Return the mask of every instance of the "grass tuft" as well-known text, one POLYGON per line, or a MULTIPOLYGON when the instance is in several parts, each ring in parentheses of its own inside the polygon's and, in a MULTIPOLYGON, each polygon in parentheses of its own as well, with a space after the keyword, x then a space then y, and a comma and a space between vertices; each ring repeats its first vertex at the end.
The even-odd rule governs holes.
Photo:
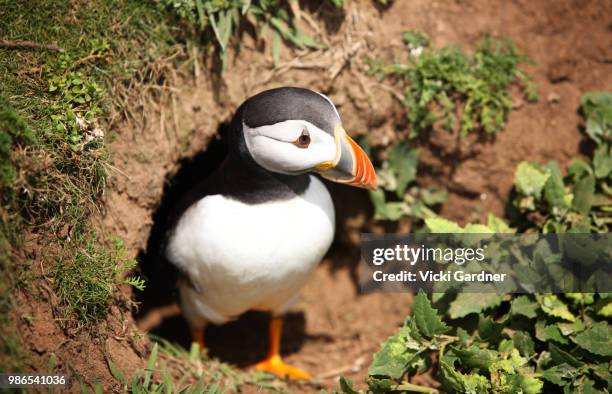
POLYGON ((138 263, 134 260, 126 259, 124 255, 123 244, 120 240, 115 241, 114 248, 111 249, 98 245, 92 236, 85 246, 76 250, 68 259, 59 259, 54 270, 54 289, 61 303, 61 313, 62 317, 68 317, 71 312, 77 315, 79 323, 86 324, 93 323, 105 317, 113 302, 113 295, 118 285, 125 284, 130 284, 143 290, 144 286, 143 280, 137 277, 124 278, 124 274, 131 271, 138 263))
MULTIPOLYGON (((275 64, 279 62, 280 45, 282 41, 301 49, 314 49, 322 47, 322 44, 298 28, 295 22, 296 15, 294 13, 297 3, 274 0, 239 1, 234 0, 158 0, 159 5, 174 14, 178 19, 187 23, 195 33, 204 36, 204 42, 214 42, 218 49, 223 68, 225 68, 227 50, 233 37, 237 37, 241 29, 247 24, 255 31, 259 39, 269 42, 273 59, 275 64)), ((344 5, 342 0, 326 0, 322 3, 328 3, 335 7, 340 8, 344 5)))

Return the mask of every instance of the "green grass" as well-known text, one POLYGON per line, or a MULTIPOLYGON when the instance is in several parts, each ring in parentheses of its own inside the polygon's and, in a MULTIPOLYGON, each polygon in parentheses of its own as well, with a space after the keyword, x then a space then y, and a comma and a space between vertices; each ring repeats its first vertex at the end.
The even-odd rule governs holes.
POLYGON ((136 260, 129 260, 124 255, 122 241, 116 240, 113 250, 95 243, 95 236, 89 236, 85 246, 77 246, 75 250, 68 250, 66 255, 58 260, 53 273, 55 294, 59 297, 62 320, 71 320, 65 318, 74 314, 78 317, 78 321, 84 325, 95 323, 106 316, 114 300, 114 294, 119 284, 127 284, 132 285, 140 290, 144 290, 144 282, 139 277, 123 277, 137 266, 136 260))
MULTIPOLYGON (((42 49, 20 50, 0 48, 0 118, 0 215, 3 225, 0 229, 8 255, 20 256, 20 233, 34 231, 59 245, 57 253, 65 256, 62 250, 77 250, 91 248, 91 233, 85 231, 89 217, 98 211, 100 197, 106 186, 109 169, 109 154, 106 143, 111 125, 106 121, 114 105, 110 90, 127 81, 142 83, 144 73, 150 78, 159 78, 154 72, 142 72, 148 62, 166 53, 174 43, 162 11, 151 3, 125 0, 110 0, 78 3, 67 1, 0 2, 3 16, 0 20, 0 37, 11 42, 28 41, 43 45, 53 44, 62 48, 63 52, 42 49)), ((102 260, 97 263, 103 271, 105 262, 103 253, 95 253, 102 260)), ((93 302, 92 309, 99 308, 96 298, 82 298, 93 302)), ((68 265, 71 259, 64 257, 61 261, 68 265)), ((2 268, 8 271, 12 268, 6 263, 2 268)), ((55 261, 52 254, 48 260, 55 261)))
MULTIPOLYGON (((8 161, 3 159, 2 168, 12 169, 11 193, 13 200, 9 209, 18 213, 28 224, 49 226, 53 230, 65 225, 78 226, 95 210, 97 200, 106 185, 108 154, 104 145, 104 124, 100 119, 107 114, 111 101, 105 86, 112 86, 112 79, 123 76, 128 78, 134 64, 143 56, 134 51, 149 39, 160 38, 155 26, 163 22, 162 14, 155 8, 128 1, 101 1, 80 3, 77 7, 67 1, 52 2, 35 1, 22 4, 7 2, 1 5, 4 15, 0 23, 0 36, 7 40, 18 41, 26 40, 41 44, 55 43, 64 49, 64 53, 42 50, 19 51, 0 49, 0 83, 3 87, 2 108, 8 107, 21 118, 34 138, 13 138, 9 141, 1 141, 1 150, 6 151, 9 146, 12 152, 8 161)), ((9 135, 15 135, 19 129, 10 126, 9 135)))
POLYGON ((404 33, 403 37, 409 53, 407 59, 393 64, 385 64, 382 60, 369 59, 369 73, 381 79, 389 77, 405 86, 404 101, 412 137, 417 136, 439 123, 449 131, 458 130, 462 137, 473 131, 481 130, 489 134, 495 134, 505 127, 507 116, 512 107, 510 87, 517 84, 528 101, 537 100, 537 93, 530 77, 518 67, 522 64, 530 62, 528 58, 520 53, 509 39, 497 40, 486 36, 476 47, 473 53, 466 52, 458 46, 449 46, 441 48, 430 48, 430 38, 422 33, 409 31, 404 33))
MULTIPOLYGON (((24 242, 24 234, 36 233, 36 239, 55 246, 45 251, 43 264, 51 264, 63 318, 81 326, 102 319, 113 299, 113 292, 120 283, 117 251, 98 245, 92 233, 87 230, 89 218, 99 210, 100 197, 107 183, 109 154, 106 143, 111 125, 106 120, 115 105, 109 91, 129 81, 137 86, 146 78, 159 78, 154 72, 143 72, 147 64, 163 57, 174 43, 162 11, 148 2, 114 0, 87 2, 53 1, 12 2, 0 0, 0 38, 13 42, 28 41, 42 45, 54 44, 62 48, 63 52, 37 48, 28 50, 0 48, 0 359, 3 365, 17 372, 28 356, 8 319, 10 310, 14 308, 12 293, 17 290, 28 292, 33 279, 23 280, 24 275, 32 272, 28 255, 37 244, 24 242)), ((127 283, 142 288, 142 282, 134 279, 127 283)))
MULTIPOLYGON (((275 64, 279 62, 280 50, 282 41, 297 48, 304 49, 308 48, 312 49, 324 47, 321 43, 298 28, 295 22, 295 16, 289 2, 281 0, 170 0, 160 0, 161 6, 175 15, 181 21, 185 21, 194 33, 204 37, 203 42, 215 42, 224 70, 226 60, 227 50, 233 42, 239 45, 239 31, 248 26, 255 31, 258 39, 263 40, 268 44, 275 64)), ((328 4, 337 8, 343 8, 344 0, 324 0, 321 5, 328 4)))
MULTIPOLYGON (((207 357, 199 351, 198 345, 194 343, 188 351, 161 338, 153 337, 155 342, 145 368, 134 372, 131 376, 126 376, 115 364, 109 356, 106 360, 109 370, 114 379, 125 391, 135 393, 232 393, 239 392, 247 386, 251 386, 261 392, 287 392, 287 385, 268 373, 257 371, 242 372, 236 370, 229 365, 207 357)), ((90 392, 87 384, 80 382, 81 392, 90 392)), ((99 384, 95 383, 90 387, 95 391, 96 387, 101 388, 99 384)))

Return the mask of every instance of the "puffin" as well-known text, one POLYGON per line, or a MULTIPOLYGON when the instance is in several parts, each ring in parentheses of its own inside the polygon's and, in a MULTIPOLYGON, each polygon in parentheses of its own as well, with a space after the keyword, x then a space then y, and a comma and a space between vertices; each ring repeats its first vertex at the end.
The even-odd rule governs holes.
POLYGON ((327 188, 317 175, 334 182, 369 189, 376 188, 376 174, 368 156, 343 128, 338 111, 330 99, 321 93, 298 87, 282 87, 261 92, 249 98, 238 107, 229 125, 228 154, 218 168, 208 177, 196 185, 182 211, 168 232, 165 248, 165 256, 179 271, 178 291, 181 311, 189 326, 194 341, 204 350, 204 330, 207 324, 223 324, 252 309, 270 313, 268 355, 254 367, 286 379, 307 380, 311 378, 307 372, 287 364, 281 359, 280 348, 283 315, 296 301, 299 291, 307 282, 332 243, 335 230, 335 210, 327 188))

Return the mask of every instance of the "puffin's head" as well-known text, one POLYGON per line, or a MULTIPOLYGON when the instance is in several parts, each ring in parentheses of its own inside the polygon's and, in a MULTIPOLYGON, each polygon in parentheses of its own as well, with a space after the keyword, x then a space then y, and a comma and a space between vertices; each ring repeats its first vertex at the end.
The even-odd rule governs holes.
POLYGON ((271 172, 292 175, 313 171, 330 180, 355 186, 372 189, 376 187, 376 177, 374 169, 368 157, 355 141, 343 129, 339 115, 333 103, 324 95, 303 88, 283 87, 262 92, 248 99, 240 109, 244 141, 249 154, 258 165, 271 172))

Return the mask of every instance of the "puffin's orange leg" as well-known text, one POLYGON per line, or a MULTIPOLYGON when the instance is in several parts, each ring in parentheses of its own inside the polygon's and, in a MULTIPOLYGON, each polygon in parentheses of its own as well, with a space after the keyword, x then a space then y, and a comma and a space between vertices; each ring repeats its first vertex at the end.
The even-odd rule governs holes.
POLYGON ((200 351, 201 351, 205 350, 204 335, 204 327, 200 327, 198 328, 191 328, 191 332, 194 343, 195 342, 199 345, 200 351))
POLYGON ((259 370, 270 372, 282 378, 287 377, 296 380, 310 380, 311 378, 310 374, 297 368, 291 366, 283 362, 280 355, 280 344, 282 333, 282 327, 283 323, 282 318, 276 317, 272 317, 270 322, 269 331, 269 351, 266 359, 256 364, 255 368, 259 370))

